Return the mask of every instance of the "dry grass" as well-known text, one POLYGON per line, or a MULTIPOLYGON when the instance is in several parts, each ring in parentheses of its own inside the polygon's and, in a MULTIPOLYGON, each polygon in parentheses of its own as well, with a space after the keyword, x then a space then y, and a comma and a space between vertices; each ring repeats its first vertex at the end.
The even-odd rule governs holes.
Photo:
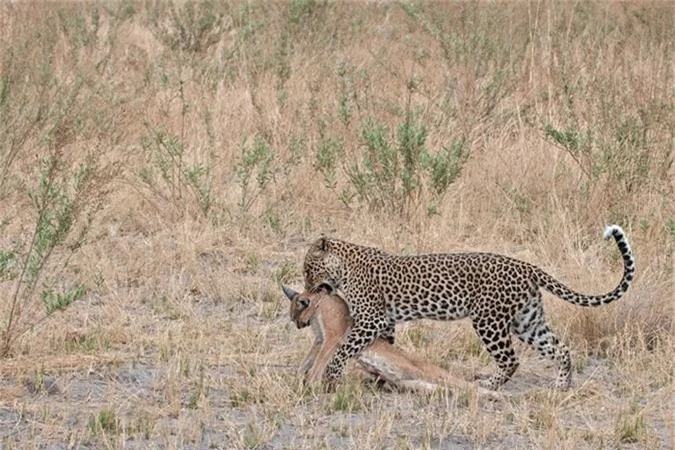
MULTIPOLYGON (((309 0, 284 2, 200 3, 3 3, 0 7, 0 329, 6 356, 0 364, 0 447, 5 448, 575 448, 667 448, 673 445, 672 355, 673 247, 675 241, 674 96, 675 11, 672 3, 449 3, 391 2, 337 4, 309 0), (426 394, 376 392, 350 377, 335 395, 303 391, 294 373, 311 339, 291 326, 279 282, 301 286, 300 266, 306 246, 322 232, 399 253, 472 250, 498 251, 538 264, 581 292, 606 292, 621 272, 616 247, 600 240, 603 226, 611 221, 626 228, 637 258, 636 283, 623 300, 604 308, 587 310, 546 299, 551 323, 573 350, 574 386, 567 394, 552 394, 553 370, 520 345, 521 367, 507 387, 509 401, 489 404, 463 392, 426 394), (393 132, 411 116, 427 129, 426 146, 432 154, 462 138, 469 156, 459 175, 439 199, 433 197, 429 178, 394 210, 358 200, 348 170, 364 157, 363 129, 369 116, 393 132), (40 160, 51 155, 58 163, 53 179, 61 193, 78 205, 62 241, 47 234, 43 266, 30 266, 32 243, 42 206, 26 193, 40 193, 40 160), (69 306, 46 316, 42 298, 63 299, 80 285, 87 293, 69 306), (76 173, 80 164, 90 164, 92 176, 79 191, 76 173), (38 271, 36 278, 21 278, 22 267, 38 271)), ((397 329, 399 346, 470 378, 493 369, 468 324, 417 322, 397 329)))

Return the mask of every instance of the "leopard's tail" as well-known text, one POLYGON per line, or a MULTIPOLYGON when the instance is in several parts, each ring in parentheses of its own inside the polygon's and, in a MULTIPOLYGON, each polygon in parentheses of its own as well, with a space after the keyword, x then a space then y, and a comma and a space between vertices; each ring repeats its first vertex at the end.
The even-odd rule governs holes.
POLYGON ((608 239, 613 236, 622 255, 624 266, 623 277, 616 287, 610 292, 602 295, 586 295, 578 293, 570 289, 542 270, 535 267, 533 275, 535 283, 540 287, 550 292, 560 298, 571 303, 582 306, 598 306, 610 303, 622 297, 632 284, 635 268, 635 262, 631 248, 622 228, 617 225, 611 225, 606 227, 603 238, 608 239))

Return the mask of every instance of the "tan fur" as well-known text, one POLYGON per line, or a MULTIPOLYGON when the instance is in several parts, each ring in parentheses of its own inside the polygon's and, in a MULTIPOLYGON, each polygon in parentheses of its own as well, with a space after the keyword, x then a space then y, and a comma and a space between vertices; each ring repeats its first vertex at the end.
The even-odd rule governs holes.
MULTIPOLYGON (((300 374, 308 383, 320 383, 326 367, 344 336, 351 323, 348 309, 344 301, 338 296, 321 292, 310 294, 298 294, 291 302, 291 318, 299 328, 310 325, 315 335, 315 342, 300 367, 300 374), (310 301, 308 306, 301 305, 297 300, 303 296, 310 301)), ((382 339, 378 338, 375 342, 362 351, 357 360, 368 372, 378 375, 383 379, 409 389, 433 390, 440 385, 449 385, 457 387, 465 387, 471 384, 452 376, 440 367, 411 358, 405 352, 382 339)))

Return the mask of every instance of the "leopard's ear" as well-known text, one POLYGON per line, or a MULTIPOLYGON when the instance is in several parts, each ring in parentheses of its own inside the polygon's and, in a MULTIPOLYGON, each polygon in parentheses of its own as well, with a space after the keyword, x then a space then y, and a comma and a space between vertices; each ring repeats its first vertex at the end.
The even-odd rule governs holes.
POLYGON ((336 291, 335 287, 331 284, 325 281, 321 283, 320 283, 318 287, 316 288, 316 292, 322 292, 331 295, 333 295, 336 291))
POLYGON ((322 234, 321 237, 314 242, 311 247, 311 251, 312 253, 317 255, 317 256, 327 251, 328 247, 328 237, 322 234))
POLYGON ((287 298, 292 301, 299 293, 288 287, 284 285, 282 285, 282 289, 287 298))

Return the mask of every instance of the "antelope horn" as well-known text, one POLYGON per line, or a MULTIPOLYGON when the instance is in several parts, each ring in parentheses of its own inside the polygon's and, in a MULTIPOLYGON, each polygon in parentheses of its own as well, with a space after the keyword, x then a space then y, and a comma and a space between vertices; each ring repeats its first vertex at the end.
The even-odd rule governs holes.
POLYGON ((288 287, 284 285, 282 285, 282 288, 284 293, 288 298, 289 300, 293 300, 299 293, 288 287))

